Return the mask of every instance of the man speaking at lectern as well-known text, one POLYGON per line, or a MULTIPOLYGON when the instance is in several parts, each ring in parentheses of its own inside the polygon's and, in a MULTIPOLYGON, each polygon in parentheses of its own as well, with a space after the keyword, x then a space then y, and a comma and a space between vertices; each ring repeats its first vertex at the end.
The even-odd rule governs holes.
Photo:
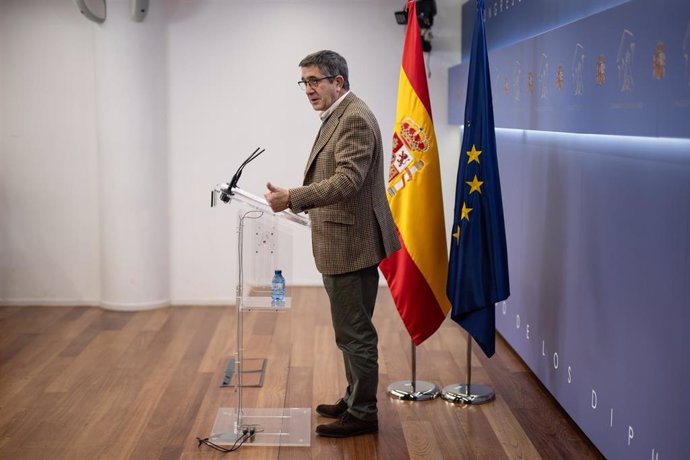
POLYGON ((343 354, 347 383, 344 395, 334 404, 319 404, 315 410, 319 415, 338 419, 333 423, 316 426, 317 435, 333 437, 346 437, 377 432, 378 338, 372 320, 378 285, 378 263, 401 247, 385 194, 383 152, 380 130, 376 118, 366 104, 349 90, 347 61, 336 52, 324 50, 309 55, 300 62, 301 78, 298 84, 305 92, 312 107, 319 112, 322 124, 306 164, 303 186, 287 189, 278 187, 269 182, 265 198, 275 213, 289 208, 295 212, 307 212, 311 221, 313 254, 330 300, 332 321, 337 345, 343 354))

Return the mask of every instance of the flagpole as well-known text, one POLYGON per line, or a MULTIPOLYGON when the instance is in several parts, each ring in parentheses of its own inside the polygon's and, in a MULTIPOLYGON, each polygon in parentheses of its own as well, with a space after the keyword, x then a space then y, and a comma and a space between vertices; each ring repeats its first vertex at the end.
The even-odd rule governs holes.
POLYGON ((416 391, 416 346, 412 340, 411 341, 411 358, 412 376, 411 383, 413 392, 416 391))
POLYGON ((465 384, 452 384, 443 388, 441 395, 442 398, 449 402, 476 405, 482 404, 491 401, 495 398, 495 393, 491 387, 483 384, 471 384, 472 337, 468 332, 467 337, 467 380, 465 384))
POLYGON ((411 349, 412 379, 409 381, 399 381, 391 383, 387 389, 389 396, 397 399, 409 401, 424 401, 436 398, 440 392, 438 387, 434 384, 430 382, 416 380, 416 344, 411 339, 411 349))

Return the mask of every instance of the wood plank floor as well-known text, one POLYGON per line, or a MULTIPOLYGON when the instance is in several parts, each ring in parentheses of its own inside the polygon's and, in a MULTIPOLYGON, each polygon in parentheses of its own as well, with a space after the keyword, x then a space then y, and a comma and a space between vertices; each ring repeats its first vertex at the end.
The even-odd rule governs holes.
MULTIPOLYGON (((480 353, 473 355, 473 382, 490 384, 496 391, 496 401, 480 406, 455 405, 439 399, 425 402, 403 402, 386 396, 387 384, 410 379, 410 341, 386 289, 381 289, 375 315, 380 349, 379 434, 339 440, 311 436, 311 448, 245 446, 231 454, 218 453, 206 446, 198 447, 195 438, 209 436, 219 407, 235 407, 235 389, 219 387, 228 358, 235 354, 235 320, 234 307, 178 307, 135 313, 112 312, 90 307, 40 307, 0 308, 0 459, 213 459, 228 455, 244 459, 501 459, 586 459, 602 457, 501 339, 497 342, 497 354, 489 360, 480 353)), ((344 375, 340 353, 334 345, 326 295, 322 288, 294 288, 292 311, 277 313, 254 312, 244 313, 245 358, 268 358, 264 388, 244 388, 244 408, 312 407, 321 402, 334 402, 343 390, 344 375)), ((466 335, 448 320, 438 332, 417 350, 417 377, 442 386, 465 381, 466 335)), ((312 413, 311 426, 328 421, 312 413)))

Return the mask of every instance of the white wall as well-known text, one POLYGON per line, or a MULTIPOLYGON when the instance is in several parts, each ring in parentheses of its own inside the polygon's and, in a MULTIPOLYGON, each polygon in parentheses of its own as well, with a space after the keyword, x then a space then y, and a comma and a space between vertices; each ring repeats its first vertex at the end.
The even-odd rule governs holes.
MULTIPOLYGON (((400 0, 338 1, 152 1, 151 10, 163 11, 168 24, 167 75, 168 112, 167 116, 169 196, 169 225, 170 251, 170 300, 176 304, 232 303, 236 278, 235 213, 228 207, 209 208, 209 190, 217 183, 227 181, 243 158, 260 145, 267 151, 243 172, 241 187, 261 195, 267 179, 285 186, 300 184, 305 161, 320 122, 296 84, 300 74, 297 63, 309 52, 330 47, 348 58, 352 90, 365 100, 377 115, 384 137, 384 148, 389 151, 396 104, 397 86, 405 27, 396 24, 392 13, 403 6, 400 0)), ((17 0, 0 3, 0 304, 100 303, 100 266, 98 168, 94 43, 100 28, 82 17, 72 1, 17 0)), ((460 60, 460 5, 438 0, 429 83, 441 158, 447 220, 451 217, 459 141, 458 128, 446 125, 447 68, 460 60)), ((308 232, 295 233, 295 262, 288 283, 319 286, 321 280, 313 265, 308 232)))
POLYGON ((0 151, 0 302, 5 304, 40 303, 99 303, 99 284, 98 197, 95 192, 98 168, 96 146, 92 29, 81 16, 72 2, 8 0, 0 2, 0 151))

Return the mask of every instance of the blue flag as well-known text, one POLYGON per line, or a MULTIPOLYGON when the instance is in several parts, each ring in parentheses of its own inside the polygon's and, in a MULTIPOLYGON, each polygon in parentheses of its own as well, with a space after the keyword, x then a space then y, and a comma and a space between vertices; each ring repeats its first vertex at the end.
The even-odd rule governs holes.
POLYGON ((477 0, 477 9, 471 51, 463 135, 456 189, 454 218, 452 230, 447 293, 452 305, 451 318, 468 331, 487 356, 491 357, 495 351, 495 303, 506 299, 509 295, 509 282, 506 239, 498 167, 488 58, 484 22, 484 0, 477 0))

